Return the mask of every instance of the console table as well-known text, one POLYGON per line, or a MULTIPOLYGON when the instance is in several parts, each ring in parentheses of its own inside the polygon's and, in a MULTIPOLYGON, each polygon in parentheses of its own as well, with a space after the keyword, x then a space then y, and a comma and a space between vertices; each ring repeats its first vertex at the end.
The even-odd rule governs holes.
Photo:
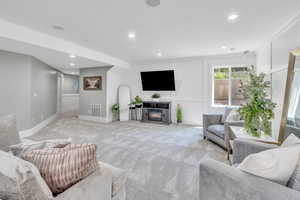
MULTIPOLYGON (((276 140, 272 137, 267 135, 263 135, 260 137, 255 137, 251 135, 248 134, 244 128, 245 127, 231 126, 229 127, 232 135, 232 138, 234 138, 229 141, 230 148, 228 149, 233 149, 233 143, 234 139, 242 139, 251 140, 264 143, 273 144, 277 144, 278 146, 278 141, 276 140)), ((232 158, 231 160, 230 150, 228 150, 228 158, 231 163, 232 158)))

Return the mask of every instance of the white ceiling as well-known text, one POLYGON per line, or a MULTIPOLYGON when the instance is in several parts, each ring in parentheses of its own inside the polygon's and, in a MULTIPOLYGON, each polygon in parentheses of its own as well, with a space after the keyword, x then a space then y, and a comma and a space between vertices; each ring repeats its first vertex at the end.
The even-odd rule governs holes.
POLYGON ((164 58, 172 58, 231 53, 227 50, 222 50, 221 45, 236 48, 236 52, 255 49, 261 43, 267 39, 285 23, 300 11, 300 0, 253 0, 249 1, 239 0, 161 0, 161 6, 154 8, 146 6, 145 0, 87 0, 83 1, 65 0, 29 0, 23 1, 15 0, 0 1, 0 18, 4 19, 13 23, 29 27, 35 30, 73 42, 83 46, 127 61, 148 60, 158 59, 156 54, 159 49, 162 53, 164 58), (228 23, 226 19, 231 12, 238 12, 241 18, 235 23, 228 23), (136 40, 128 40, 127 35, 128 31, 135 31, 137 36, 136 40), (53 30, 52 25, 59 25, 65 27, 64 31, 53 30))
POLYGON ((31 55, 40 60, 41 60, 51 66, 56 68, 65 73, 72 74, 79 74, 79 68, 93 67, 97 67, 108 66, 109 64, 97 61, 82 57, 78 56, 75 58, 70 58, 68 53, 58 51, 37 46, 22 42, 0 37, 1 50, 5 50, 7 51, 14 52, 22 54, 31 55), (70 63, 75 63, 75 66, 70 66, 70 63))

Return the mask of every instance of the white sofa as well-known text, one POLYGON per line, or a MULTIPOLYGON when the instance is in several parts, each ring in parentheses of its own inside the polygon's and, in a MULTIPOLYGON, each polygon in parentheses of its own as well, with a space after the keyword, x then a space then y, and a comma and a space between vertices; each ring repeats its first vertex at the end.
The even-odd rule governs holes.
MULTIPOLYGON (((125 186, 127 178, 126 172, 124 170, 117 168, 105 163, 99 162, 100 167, 97 171, 92 174, 71 187, 67 190, 57 196, 51 198, 49 199, 56 200, 80 200, 84 199, 93 200, 126 200, 126 195, 125 186)), ((16 123, 14 115, 9 115, 11 116, 0 117, 0 150, 6 152, 8 151, 8 146, 20 143, 20 138, 16 129, 16 123)), ((27 195, 27 197, 21 200, 43 200, 45 199, 36 199, 35 197, 31 197, 27 195)), ((0 194, 0 200, 6 198, 5 194, 0 194)), ((9 187, 10 180, 8 184, 1 182, 1 185, 9 187)), ((0 171, 0 177, 4 177, 5 175, 0 171)), ((50 200, 47 198, 44 200, 50 200)), ((34 189, 31 190, 34 191, 34 189)))

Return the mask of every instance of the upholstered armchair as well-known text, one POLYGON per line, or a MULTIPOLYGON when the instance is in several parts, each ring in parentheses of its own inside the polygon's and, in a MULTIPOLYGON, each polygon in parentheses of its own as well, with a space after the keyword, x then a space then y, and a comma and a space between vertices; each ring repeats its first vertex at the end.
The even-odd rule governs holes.
POLYGON ((224 148, 224 149, 229 150, 229 141, 232 137, 232 135, 230 131, 230 126, 243 126, 244 122, 242 121, 225 121, 222 119, 224 115, 220 114, 204 114, 203 117, 203 135, 205 139, 208 139, 224 148))
MULTIPOLYGON (((199 189, 200 200, 255 200, 300 200, 300 192, 295 189, 285 186, 279 184, 266 179, 255 176, 244 172, 232 166, 210 159, 201 160, 200 167, 200 180, 199 189)), ((276 145, 261 143, 247 140, 235 139, 233 143, 233 156, 234 164, 240 163, 244 158, 253 153, 257 153, 267 149, 276 148, 276 145)))

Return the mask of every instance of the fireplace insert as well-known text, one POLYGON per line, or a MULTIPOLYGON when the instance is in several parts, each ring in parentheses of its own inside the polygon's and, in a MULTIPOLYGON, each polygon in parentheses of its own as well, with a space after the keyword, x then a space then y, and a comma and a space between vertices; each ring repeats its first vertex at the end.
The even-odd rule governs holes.
POLYGON ((169 124, 171 123, 171 102, 143 102, 142 115, 142 121, 145 122, 155 122, 169 124))

